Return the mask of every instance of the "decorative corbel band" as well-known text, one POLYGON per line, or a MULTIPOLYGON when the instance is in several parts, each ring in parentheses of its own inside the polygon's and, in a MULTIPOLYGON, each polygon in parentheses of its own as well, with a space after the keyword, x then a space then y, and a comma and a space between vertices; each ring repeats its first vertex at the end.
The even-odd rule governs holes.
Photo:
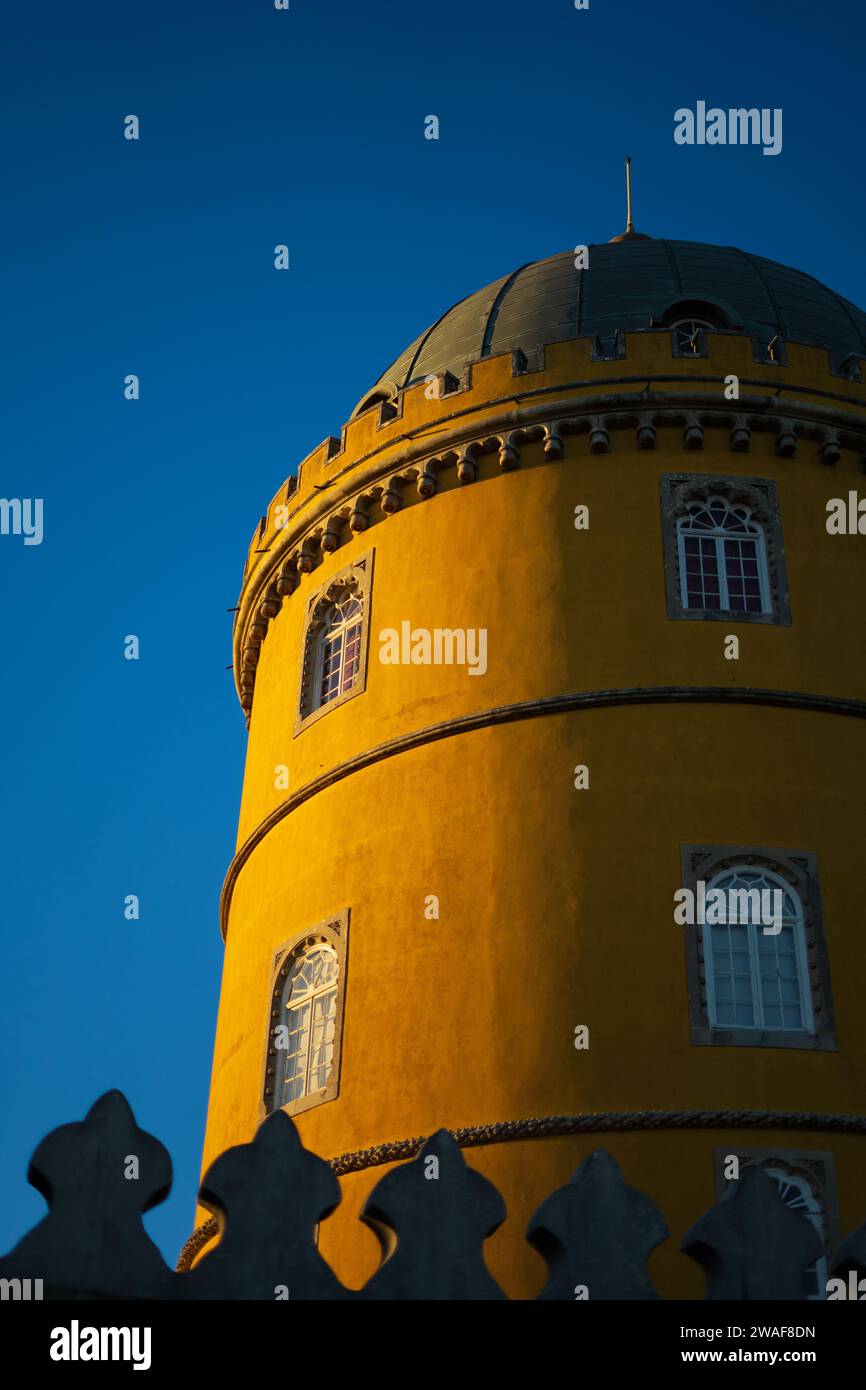
POLYGON ((518 424, 513 406, 474 429, 459 417, 445 442, 439 436, 436 450, 425 439, 412 440, 397 458, 361 460, 333 481, 344 482, 351 496, 335 499, 330 489, 320 492, 293 515, 270 547, 268 562, 245 583, 236 619, 234 664, 241 703, 249 718, 255 682, 255 663, 245 658, 264 638, 282 600, 297 588, 301 576, 311 574, 325 555, 335 552, 349 537, 391 516, 407 504, 403 492, 413 484, 423 502, 436 495, 441 473, 454 466, 461 485, 477 480, 480 458, 496 451, 501 472, 519 469, 521 445, 540 442, 545 461, 556 462, 565 455, 564 436, 587 434, 589 451, 595 455, 610 453, 613 430, 629 429, 639 450, 655 449, 658 427, 681 424, 684 448, 691 451, 703 449, 706 430, 727 428, 729 447, 735 454, 749 450, 754 431, 776 431, 776 454, 792 458, 801 440, 813 440, 820 463, 831 466, 840 460, 842 447, 853 447, 866 457, 866 418, 832 407, 770 396, 748 396, 729 403, 710 392, 669 392, 645 389, 641 391, 557 401, 555 417, 544 400, 520 405, 518 424))

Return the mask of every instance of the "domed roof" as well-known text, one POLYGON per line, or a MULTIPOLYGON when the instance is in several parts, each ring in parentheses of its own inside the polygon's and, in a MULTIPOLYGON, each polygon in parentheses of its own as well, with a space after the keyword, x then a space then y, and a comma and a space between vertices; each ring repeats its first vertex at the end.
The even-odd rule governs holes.
POLYGON ((758 337, 765 345, 775 338, 827 347, 836 367, 852 354, 866 357, 866 314, 806 273, 735 248, 635 236, 589 247, 588 269, 576 270, 572 250, 527 264, 455 304, 404 351, 363 398, 358 410, 408 385, 448 371, 458 376, 466 363, 520 347, 525 353, 542 344, 595 335, 609 341, 617 330, 660 328, 678 318, 693 317, 758 337))

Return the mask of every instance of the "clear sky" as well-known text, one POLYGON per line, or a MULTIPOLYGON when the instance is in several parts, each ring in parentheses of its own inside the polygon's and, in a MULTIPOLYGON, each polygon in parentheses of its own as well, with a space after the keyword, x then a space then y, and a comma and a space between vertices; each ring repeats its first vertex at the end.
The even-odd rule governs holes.
POLYGON ((528 260, 610 237, 624 228, 623 157, 633 156, 635 224, 649 234, 737 246, 802 268, 865 306, 863 136, 864 9, 851 0, 595 1, 582 13, 568 0, 436 0, 436 4, 300 0, 278 13, 271 0, 46 1, 8 6, 3 23, 3 245, 2 496, 44 499, 44 542, 0 535, 4 667, 0 901, 3 938, 0 1252, 44 1213, 44 1202, 24 1181, 30 1152, 48 1129, 79 1117, 106 1088, 122 1088, 142 1125, 167 1144, 176 1166, 173 1195, 146 1220, 170 1264, 192 1227, 223 949, 216 920, 219 888, 233 851, 246 736, 229 671, 231 626, 246 546, 266 504, 300 459, 343 423, 359 398, 402 348, 453 302, 528 260), (754 147, 684 147, 673 142, 674 110, 698 102, 783 109, 783 152, 770 158, 754 147), (141 400, 124 401, 123 378, 140 375, 141 400), (124 896, 140 895, 141 920, 124 920, 124 896), (289 245, 291 270, 273 269, 275 244, 289 245), (123 660, 125 635, 140 637, 140 661, 123 660), (123 139, 125 115, 140 117, 140 140, 123 139), (440 118, 439 141, 423 138, 428 114, 440 118))

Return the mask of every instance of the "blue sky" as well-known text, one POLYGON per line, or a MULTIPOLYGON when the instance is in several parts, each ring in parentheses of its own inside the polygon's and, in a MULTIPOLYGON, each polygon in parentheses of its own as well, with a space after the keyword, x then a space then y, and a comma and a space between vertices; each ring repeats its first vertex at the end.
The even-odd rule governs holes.
POLYGON ((0 494, 45 499, 43 544, 0 535, 3 634, 0 918, 2 933, 0 1251, 5 1251, 45 1210, 24 1179, 30 1152, 46 1130, 81 1116, 100 1093, 116 1085, 174 1157, 175 1189, 146 1222, 171 1264, 191 1228, 205 1116, 222 951, 217 922, 218 891, 233 850, 246 734, 226 664, 245 549, 264 506, 300 459, 344 422, 357 400, 401 349, 451 303, 528 260, 612 236, 624 228, 623 157, 633 156, 636 225, 649 234, 734 245, 801 267, 863 306, 862 57, 866 18, 849 0, 731 0, 725 5, 599 0, 577 13, 571 0, 438 0, 435 5, 294 0, 286 13, 266 1, 149 0, 143 5, 46 0, 4 16, 2 300, 7 354, 0 380, 4 441, 0 494), (753 147, 676 146, 673 111, 696 104, 783 108, 783 151, 774 158, 753 147), (141 376, 141 400, 122 399, 126 374, 141 376), (275 244, 290 246, 291 270, 273 270, 275 244), (141 660, 123 660, 125 634, 140 636, 141 660), (140 116, 140 141, 122 139, 123 117, 140 116), (141 920, 125 921, 123 900, 140 895, 141 920), (426 115, 440 117, 440 140, 423 139, 426 115))

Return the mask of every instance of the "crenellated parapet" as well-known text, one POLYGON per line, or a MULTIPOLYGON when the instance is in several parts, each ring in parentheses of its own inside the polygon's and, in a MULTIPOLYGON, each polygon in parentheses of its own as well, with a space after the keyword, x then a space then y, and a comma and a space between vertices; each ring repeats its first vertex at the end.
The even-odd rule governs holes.
POLYGON ((411 506, 432 501, 445 485, 467 486, 531 464, 555 464, 570 456, 655 451, 662 433, 672 448, 697 453, 707 447, 740 455, 750 452, 755 435, 770 436, 778 458, 806 457, 823 466, 836 466, 846 453, 862 472, 866 466, 866 388, 854 375, 842 381, 826 350, 789 343, 785 363, 756 365, 751 340, 732 333, 708 335, 707 357, 684 358, 676 352, 668 332, 623 334, 621 356, 599 359, 592 340, 554 344, 529 356, 517 351, 469 365, 459 380, 448 373, 400 393, 396 404, 383 399, 349 421, 339 441, 331 436, 309 456, 273 499, 251 543, 234 630, 234 672, 241 703, 249 719, 262 642, 284 602, 323 561, 353 538, 411 506))

